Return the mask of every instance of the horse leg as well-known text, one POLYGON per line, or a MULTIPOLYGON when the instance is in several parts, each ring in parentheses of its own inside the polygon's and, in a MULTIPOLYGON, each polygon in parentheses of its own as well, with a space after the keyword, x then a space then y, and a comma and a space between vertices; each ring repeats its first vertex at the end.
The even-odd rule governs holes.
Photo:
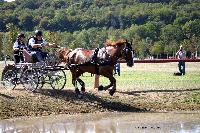
POLYGON ((109 88, 104 88, 106 89, 110 88, 112 86, 113 86, 111 90, 110 89, 109 93, 112 97, 116 90, 116 80, 113 76, 112 74, 110 78, 109 76, 109 79, 111 83, 111 84, 107 86, 109 88))
POLYGON ((113 76, 113 82, 112 80, 113 86, 112 88, 109 92, 109 93, 112 97, 116 90, 116 80, 113 76))
POLYGON ((98 91, 106 90, 112 86, 113 86, 111 82, 110 84, 104 87, 101 85, 98 87, 98 91))
POLYGON ((79 94, 80 92, 77 85, 77 81, 75 77, 76 76, 72 76, 72 84, 74 85, 76 94, 79 94))
POLYGON ((103 73, 102 75, 108 78, 109 78, 110 82, 110 84, 109 85, 104 87, 103 90, 106 90, 110 88, 111 87, 113 88, 109 91, 109 93, 111 96, 115 93, 116 89, 116 79, 114 78, 112 73, 110 73, 106 72, 108 73, 103 73), (113 86, 114 87, 112 87, 112 86, 113 86))
POLYGON ((78 88, 77 83, 77 73, 76 75, 77 71, 76 69, 70 69, 70 70, 72 74, 72 84, 73 84, 75 88, 75 92, 78 96, 80 99, 82 96, 78 88))
MULTIPOLYGON (((76 80, 77 81, 78 81, 81 86, 81 92, 85 92, 85 83, 79 78, 84 72, 80 70, 82 69, 77 69, 76 72, 76 76, 75 74, 76 80)), ((77 86, 77 88, 78 88, 78 87, 77 86)))
POLYGON ((85 92, 85 83, 79 78, 77 78, 77 80, 81 86, 81 91, 84 92, 85 92))

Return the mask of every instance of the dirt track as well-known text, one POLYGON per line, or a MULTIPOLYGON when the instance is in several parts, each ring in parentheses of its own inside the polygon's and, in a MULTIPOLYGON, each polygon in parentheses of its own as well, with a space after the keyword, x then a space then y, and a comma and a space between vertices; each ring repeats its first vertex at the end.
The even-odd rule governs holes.
POLYGON ((171 111, 183 111, 181 110, 190 111, 200 111, 200 104, 185 103, 184 100, 192 91, 193 94, 200 95, 200 90, 183 90, 178 92, 174 91, 155 91, 150 92, 146 91, 140 91, 124 92, 120 91, 116 92, 114 96, 109 96, 108 92, 98 92, 94 90, 87 91, 82 99, 78 99, 73 90, 66 90, 58 91, 50 89, 45 89, 35 93, 28 93, 27 91, 19 89, 17 90, 10 90, 0 89, 0 119, 5 119, 17 117, 30 116, 30 117, 35 116, 44 116, 54 114, 67 114, 86 113, 111 112, 115 111, 122 112, 142 112, 147 111, 145 112, 152 111, 162 112, 171 111))
MULTIPOLYGON (((180 78, 182 87, 176 86, 174 89, 174 84, 167 86, 164 85, 165 88, 159 88, 158 82, 154 83, 153 89, 147 87, 151 87, 148 82, 144 83, 144 87, 142 90, 141 82, 138 82, 139 88, 134 88, 134 86, 129 86, 133 88, 128 89, 127 85, 131 83, 125 82, 120 88, 120 79, 117 83, 118 87, 117 92, 111 97, 107 91, 99 92, 95 90, 90 88, 86 88, 86 92, 82 99, 78 99, 74 92, 74 90, 65 88, 64 90, 60 91, 49 89, 43 89, 38 92, 34 93, 30 93, 22 89, 17 88, 14 90, 7 90, 0 87, 0 119, 4 119, 27 116, 31 117, 34 116, 44 116, 54 114, 66 114, 87 113, 110 112, 143 112, 154 111, 158 112, 175 111, 200 111, 200 93, 199 80, 198 76, 200 72, 200 63, 187 63, 187 72, 189 72, 197 74, 195 82, 190 82, 195 79, 189 73, 186 80, 181 80, 185 78, 180 78)), ((155 72, 159 70, 156 68, 163 68, 159 71, 169 72, 170 74, 178 68, 176 63, 164 64, 136 64, 134 68, 130 68, 122 69, 130 72, 134 72, 134 76, 138 72, 152 71, 155 72)), ((134 79, 140 78, 138 80, 143 82, 148 81, 154 81, 144 78, 140 75, 134 79)), ((164 77, 167 82, 167 78, 176 79, 173 77, 164 77)), ((134 85, 137 85, 136 82, 133 82, 134 85)), ((163 87, 163 81, 161 87, 163 87)), ((163 76, 161 75, 155 75, 158 76, 163 76)))

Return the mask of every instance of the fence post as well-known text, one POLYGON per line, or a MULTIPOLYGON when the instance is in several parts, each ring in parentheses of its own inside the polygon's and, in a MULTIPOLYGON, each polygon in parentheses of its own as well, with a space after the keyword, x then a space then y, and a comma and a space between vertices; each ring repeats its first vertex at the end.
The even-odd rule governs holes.
POLYGON ((95 74, 94 78, 95 76, 94 81, 94 89, 99 87, 99 75, 95 74))

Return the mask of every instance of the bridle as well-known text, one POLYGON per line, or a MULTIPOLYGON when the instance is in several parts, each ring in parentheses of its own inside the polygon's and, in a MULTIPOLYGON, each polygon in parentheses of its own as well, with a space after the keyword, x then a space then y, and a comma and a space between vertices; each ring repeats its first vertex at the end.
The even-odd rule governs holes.
POLYGON ((132 41, 130 45, 127 41, 126 44, 124 48, 123 47, 123 51, 125 54, 125 59, 127 62, 128 58, 128 52, 131 52, 133 55, 133 50, 131 46, 132 45, 132 41))

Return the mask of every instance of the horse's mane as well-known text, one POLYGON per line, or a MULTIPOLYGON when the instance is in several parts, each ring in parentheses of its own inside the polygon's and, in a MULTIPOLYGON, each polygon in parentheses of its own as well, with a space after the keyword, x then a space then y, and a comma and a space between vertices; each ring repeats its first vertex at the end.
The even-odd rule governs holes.
POLYGON ((127 41, 123 39, 120 39, 116 41, 106 40, 105 45, 106 46, 118 46, 122 45, 127 41))

